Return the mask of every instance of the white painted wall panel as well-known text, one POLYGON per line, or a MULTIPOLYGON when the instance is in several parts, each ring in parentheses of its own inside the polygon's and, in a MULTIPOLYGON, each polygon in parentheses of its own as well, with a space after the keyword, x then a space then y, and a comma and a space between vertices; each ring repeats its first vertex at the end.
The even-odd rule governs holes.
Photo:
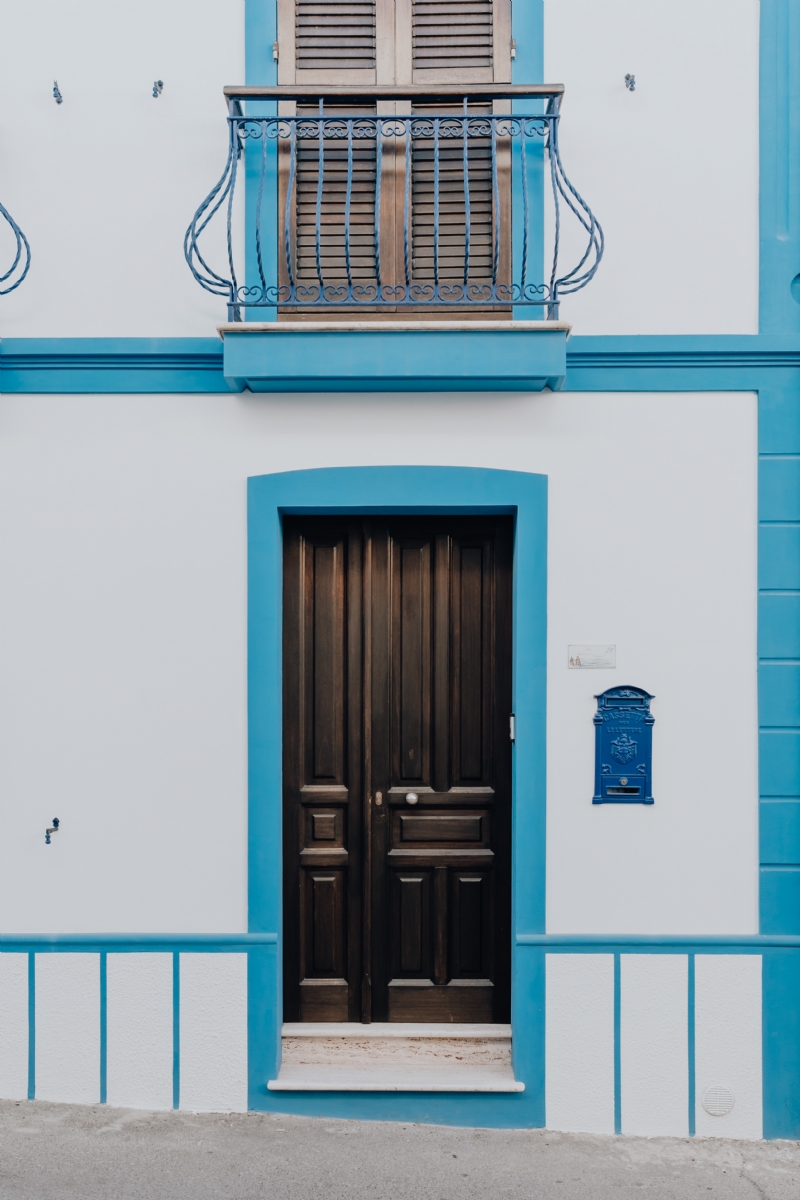
POLYGON ((0 1098, 15 1100, 27 1098, 28 1078, 28 954, 10 952, 0 954, 0 1098))
POLYGON ((71 953, 45 953, 36 955, 36 1048, 35 1087, 37 1099, 68 1103, 97 1103, 99 1099, 100 1071, 100 1021, 99 954, 71 953))
POLYGON ((492 467, 544 473, 549 476, 548 753, 548 928, 550 932, 748 933, 757 931, 756 578, 756 398, 751 394, 542 394, 346 396, 1 396, 0 401, 0 574, 5 618, 0 631, 0 722, 6 734, 0 772, 0 922, 5 930, 215 932, 246 930, 246 477, 306 467, 412 462, 492 467), (595 693, 614 684, 634 683, 653 691, 655 807, 592 805, 595 693), (569 671, 566 647, 576 642, 617 644, 616 670, 569 671), (42 835, 53 815, 63 822, 50 847, 42 835), (620 585, 619 548, 636 563, 620 585))
POLYGON ((698 955, 696 959, 695 1001, 696 1057, 696 1133, 700 1136, 758 1139, 762 1137, 762 1005, 761 976, 762 960, 760 955, 698 955), (702 1100, 707 1087, 721 1085, 733 1092, 735 1100, 732 1110, 725 1116, 710 1116, 704 1110, 702 1100))
POLYGON ((623 1133, 647 1136, 688 1136, 688 961, 686 955, 623 955, 621 959, 621 1112, 623 1133))
MULTIPOLYGON (((758 202, 759 0, 545 0, 545 78, 566 85, 560 136, 565 171, 592 208, 606 233, 606 255, 595 280, 583 291, 565 301, 561 312, 579 334, 757 334, 758 202), (631 94, 623 84, 626 73, 636 74, 636 90, 631 94)), ((577 262, 569 219, 562 226, 563 264, 577 262)))
MULTIPOLYGON (((244 0, 24 0, 0 0, 0 175, 3 180, 3 202, 25 231, 32 246, 32 267, 23 287, 3 300, 3 337, 213 336, 225 306, 196 285, 183 258, 183 236, 194 212, 221 175, 228 149, 223 85, 244 83, 244 0), (51 92, 56 78, 64 101, 57 106, 51 92), (155 78, 165 83, 161 97, 151 97, 155 78)), ((224 262, 224 221, 209 241, 208 252, 224 262)))
POLYGON ((613 955, 547 954, 546 959, 546 1075, 545 1118, 547 1128, 577 1132, 614 1133, 614 986, 613 955))
POLYGON ((247 1111, 247 956, 243 954, 209 953, 187 953, 180 956, 180 1108, 194 1111, 247 1111))
POLYGON ((173 955, 162 953, 110 953, 107 957, 107 1102, 112 1105, 150 1109, 171 1109, 173 1100, 173 955))

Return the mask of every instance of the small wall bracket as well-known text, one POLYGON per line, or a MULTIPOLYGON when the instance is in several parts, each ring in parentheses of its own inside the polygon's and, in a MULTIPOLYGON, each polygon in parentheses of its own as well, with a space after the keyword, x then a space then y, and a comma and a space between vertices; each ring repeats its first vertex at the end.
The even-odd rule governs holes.
POLYGON ((52 827, 46 829, 45 844, 51 844, 51 834, 58 832, 60 824, 58 817, 53 819, 52 827))

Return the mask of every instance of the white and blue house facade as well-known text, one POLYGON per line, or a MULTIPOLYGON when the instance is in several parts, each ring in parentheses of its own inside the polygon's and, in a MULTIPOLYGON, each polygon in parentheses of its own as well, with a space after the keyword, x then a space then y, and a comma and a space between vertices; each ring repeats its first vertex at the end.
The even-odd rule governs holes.
MULTIPOLYGON (((299 47, 284 0, 33 0, 24 7, 0 0, 0 563, 0 713, 0 1097, 199 1111, 233 1110, 651 1135, 800 1138, 800 0, 488 0, 499 69, 455 79, 380 65, 341 82, 321 68, 300 85, 299 47), (283 529, 287 517, 389 518, 431 514, 513 520, 511 938, 511 1042, 516 1090, 278 1090, 283 1032, 283 529), (438 162, 449 129, 484 146, 492 251, 477 291, 439 272, 441 199, 438 162), (653 717, 650 803, 594 803, 597 695, 639 688, 653 717), (360 138, 373 148, 370 246, 353 234, 334 294, 326 289, 321 154, 338 137, 340 179, 355 210, 360 138), (416 283, 409 257, 414 156, 438 100, 443 109, 432 166, 434 279, 416 283), (305 172, 307 226, 303 269, 292 192, 305 172), (375 197, 377 182, 396 189, 391 248, 375 197), (358 293, 357 256, 384 257, 371 293, 358 293), (560 174, 559 268, 550 276, 556 226, 551 169, 560 174), (340 125, 313 141, 321 96, 340 125), (574 661, 612 648, 595 670, 574 661), (469 86, 474 109, 453 110, 469 86)), ((622 751, 616 796, 630 786, 622 751)))

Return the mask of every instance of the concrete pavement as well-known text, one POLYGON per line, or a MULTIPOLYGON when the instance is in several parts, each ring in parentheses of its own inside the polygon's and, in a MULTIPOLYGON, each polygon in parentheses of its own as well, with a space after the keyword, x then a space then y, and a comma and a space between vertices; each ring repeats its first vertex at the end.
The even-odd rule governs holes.
POLYGON ((552 1200, 640 1200, 645 1196, 666 1200, 797 1200, 800 1195, 800 1142, 759 1143, 712 1140, 618 1138, 533 1131, 470 1129, 250 1114, 202 1115, 3 1101, 0 1105, 0 1200, 317 1200, 552 1200))

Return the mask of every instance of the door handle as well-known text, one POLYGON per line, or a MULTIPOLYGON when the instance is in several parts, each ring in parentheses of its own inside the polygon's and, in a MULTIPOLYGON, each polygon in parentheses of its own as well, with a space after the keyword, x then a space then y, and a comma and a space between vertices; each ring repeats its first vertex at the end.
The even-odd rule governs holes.
POLYGON ((412 806, 417 804, 419 799, 418 795, 414 792, 408 792, 405 797, 406 803, 412 806))

